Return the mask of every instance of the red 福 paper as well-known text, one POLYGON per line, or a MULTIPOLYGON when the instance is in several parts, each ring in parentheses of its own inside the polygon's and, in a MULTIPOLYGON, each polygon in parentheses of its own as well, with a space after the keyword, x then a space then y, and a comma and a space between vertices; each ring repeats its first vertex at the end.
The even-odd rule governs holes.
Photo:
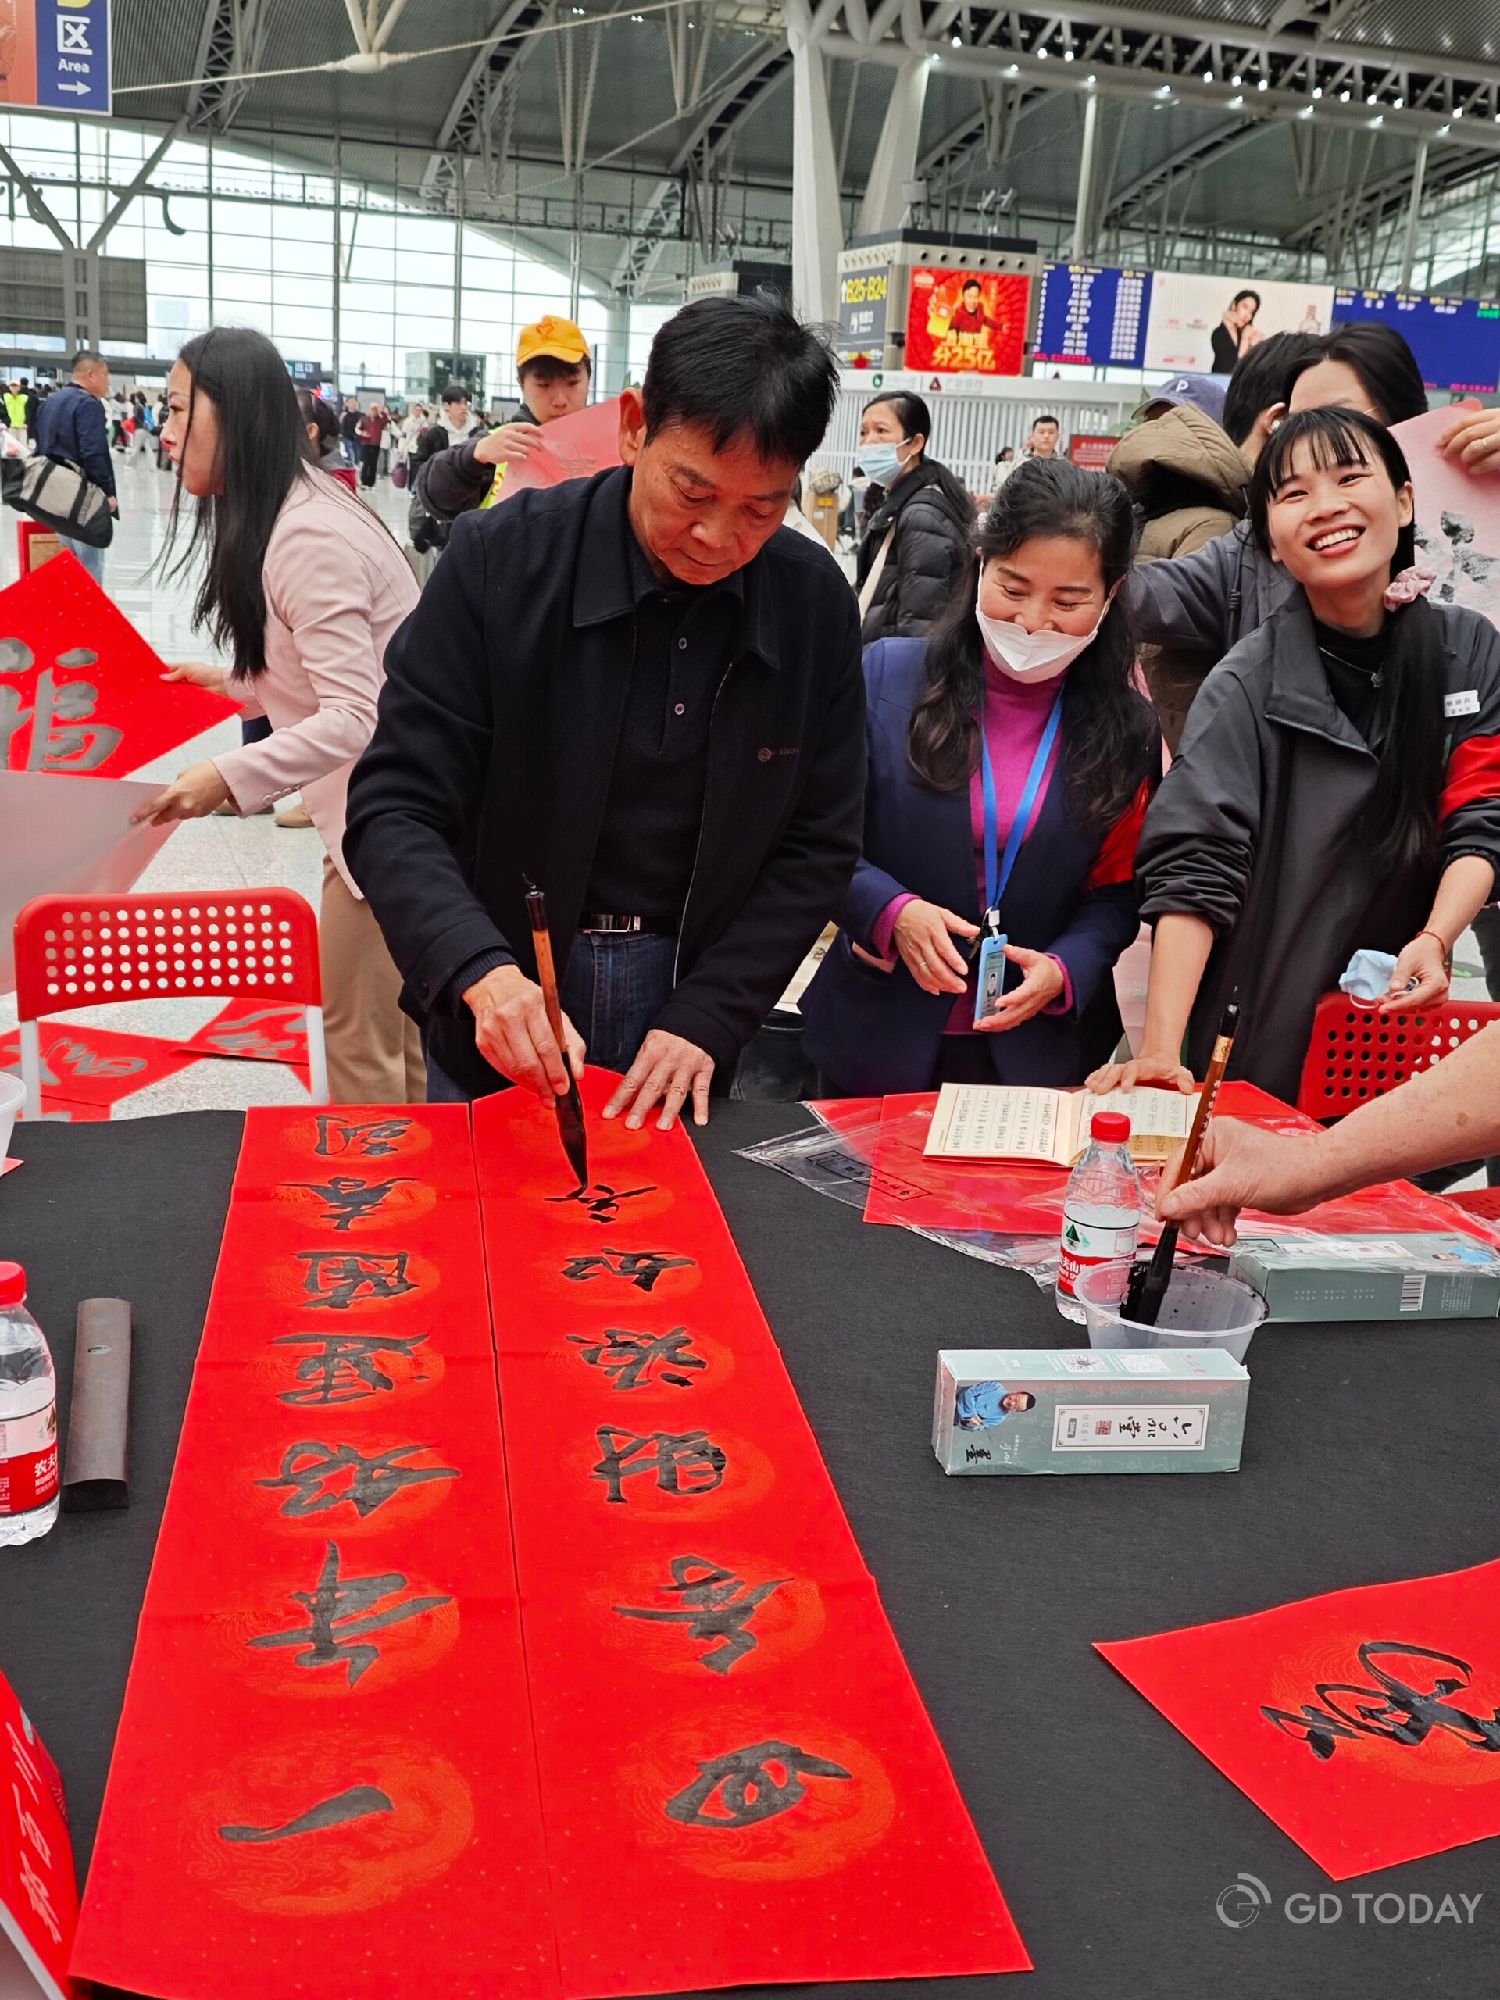
MULTIPOLYGON (((180 1072, 198 1059, 197 1052, 185 1052, 161 1038, 73 1025, 65 1018, 39 1023, 44 1110, 77 1104, 107 1107, 153 1083, 180 1072)), ((0 1038, 0 1070, 20 1075, 19 1035, 12 1033, 0 1038)))
POLYGON ((1500 1561, 1462 1571, 1334 1592, 1244 1617, 1139 1639, 1097 1645, 1097 1650, 1201 1752, 1336 1881, 1500 1834, 1500 1561))
POLYGON ((612 398, 545 425, 541 441, 522 462, 507 467, 499 493, 499 503, 531 488, 549 488, 573 479, 584 478, 621 463, 619 452, 620 399, 612 398))
MULTIPOLYGON (((1061 1230, 1067 1171, 1060 1168, 944 1160, 923 1153, 938 1094, 930 1092, 886 1098, 875 1153, 875 1167, 864 1211, 865 1222, 948 1231, 991 1231, 1034 1236, 1057 1235, 1061 1230)), ((1406 1181, 1369 1187, 1288 1219, 1246 1209, 1237 1226, 1241 1237, 1266 1232, 1282 1237, 1300 1234, 1328 1236, 1435 1232, 1461 1234, 1492 1245, 1497 1239, 1495 1227, 1406 1181)), ((1243 1119, 1273 1131, 1291 1133, 1317 1131, 1316 1122, 1246 1082, 1230 1080, 1222 1086, 1216 1106, 1217 1116, 1243 1119)), ((1154 1189, 1160 1170, 1149 1167, 1137 1169, 1148 1196, 1154 1189)), ((1148 1198, 1141 1239, 1154 1242, 1157 1233, 1148 1198)))
POLYGON ((164 662, 74 557, 66 551, 0 593, 0 770, 120 778, 240 711, 228 697, 187 684, 163 682, 164 662))
POLYGON ((0 1994, 11 1996, 35 1995, 41 2000, 71 2000, 74 1991, 66 1973, 78 1909, 73 1857, 60 1776, 36 1730, 4 1676, 0 1674, 0 1994))
POLYGON ((210 1020, 179 1048, 189 1054, 213 1057, 267 1061, 292 1067, 307 1086, 309 1074, 305 1007, 258 1000, 232 999, 210 1020))
POLYGON ((465 1107, 251 1111, 168 1501, 144 1607, 72 1964, 75 1977, 170 2000, 371 1999, 440 1993, 448 2000, 555 2000, 557 1991, 473 1167, 465 1107))
POLYGON ((474 1124, 558 1954, 565 2000, 749 1984, 1017 1971, 1029 1963, 712 1192, 685 1132, 629 1131, 598 1116, 618 1078, 590 1071, 584 1081, 591 1185, 575 1190, 551 1110, 519 1090, 477 1103, 474 1124))

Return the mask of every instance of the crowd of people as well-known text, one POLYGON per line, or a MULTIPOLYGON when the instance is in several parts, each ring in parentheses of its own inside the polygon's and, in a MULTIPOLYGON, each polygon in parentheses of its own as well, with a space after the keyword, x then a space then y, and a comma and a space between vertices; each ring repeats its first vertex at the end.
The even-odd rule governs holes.
MULTIPOLYGON (((1390 955, 1379 1012, 1398 1015, 1448 994, 1454 944, 1494 899, 1500 862, 1500 635, 1478 612, 1428 603, 1413 554, 1416 495, 1392 425, 1426 407, 1420 378, 1400 336, 1376 325, 1270 338, 1247 349, 1227 381, 1178 377, 1153 395, 1106 472, 1073 466, 1044 416, 982 511, 933 453, 928 405, 905 391, 876 394, 862 410, 858 451, 867 494, 852 584, 815 538, 779 532, 831 418, 839 374, 821 337, 768 299, 702 299, 661 328, 641 387, 621 394, 618 467, 492 506, 509 468, 590 397, 592 356, 576 326, 549 318, 521 336, 518 420, 492 429, 454 386, 413 444, 412 514, 441 557, 421 587, 385 525, 347 487, 351 441, 365 473, 390 411, 338 412, 294 385, 262 336, 220 328, 189 342, 173 372, 162 438, 196 514, 182 560, 200 564, 196 615, 231 663, 175 670, 260 710, 259 740, 183 772, 145 811, 159 822, 225 808, 248 813, 298 790, 324 844, 323 954, 331 1078, 342 1100, 467 1099, 513 1083, 551 1094, 585 1055, 621 1075, 608 1115, 701 1119, 826 924, 838 931, 803 999, 805 1050, 827 1094, 881 1094, 957 1080, 1191 1088, 1231 993, 1242 1011, 1232 1073, 1292 1098, 1318 1001, 1359 953, 1390 955), (1111 974, 1145 918, 1155 932, 1144 1040, 1125 1062, 1111 974), (562 1047, 548 1026, 523 902, 528 875, 547 889, 565 1012, 562 1047)), ((1481 473, 1500 466, 1500 412, 1458 413, 1448 449, 1481 473)))

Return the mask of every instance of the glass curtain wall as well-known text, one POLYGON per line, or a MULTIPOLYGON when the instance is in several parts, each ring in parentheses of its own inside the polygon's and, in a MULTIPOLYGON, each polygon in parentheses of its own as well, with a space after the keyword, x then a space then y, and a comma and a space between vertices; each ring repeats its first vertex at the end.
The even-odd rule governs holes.
MULTIPOLYGON (((216 322, 253 326, 266 333, 288 360, 317 363, 346 391, 368 386, 395 396, 425 396, 427 355, 455 350, 484 356, 486 388, 492 397, 514 394, 514 352, 519 328, 547 313, 567 313, 570 285, 566 274, 470 225, 415 209, 391 191, 237 150, 231 144, 184 139, 174 142, 149 176, 153 194, 136 196, 103 245, 104 255, 145 260, 148 324, 145 344, 108 343, 112 352, 170 358, 188 335, 216 322)), ((121 125, 0 112, 0 140, 40 186, 48 205, 76 241, 92 235, 116 192, 130 182, 160 136, 121 125)), ((0 183, 0 248, 57 249, 54 235, 31 215, 15 186, 0 183)), ((583 292, 577 317, 604 370, 608 307, 597 293, 583 292)), ((651 334, 664 313, 642 307, 628 347, 631 371, 638 380, 651 334)), ((56 346, 25 330, 0 327, 0 348, 56 346)))

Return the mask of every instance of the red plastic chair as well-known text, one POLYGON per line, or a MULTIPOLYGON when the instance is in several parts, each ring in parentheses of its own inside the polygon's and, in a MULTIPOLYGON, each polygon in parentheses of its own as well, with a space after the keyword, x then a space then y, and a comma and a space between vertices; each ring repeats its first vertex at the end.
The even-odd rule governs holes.
POLYGON ((306 1017, 311 1095, 314 1102, 328 1102, 316 914, 304 898, 288 888, 198 892, 168 894, 78 895, 50 894, 32 900, 17 915, 14 932, 22 1079, 33 1116, 41 1111, 39 1019, 87 1006, 164 997, 220 997, 302 1002, 306 1017))
POLYGON ((1500 1016, 1500 1002, 1454 1002, 1409 1013, 1382 1015, 1335 992, 1320 999, 1299 1086, 1296 1108, 1320 1120, 1338 1118, 1432 1066, 1500 1016))

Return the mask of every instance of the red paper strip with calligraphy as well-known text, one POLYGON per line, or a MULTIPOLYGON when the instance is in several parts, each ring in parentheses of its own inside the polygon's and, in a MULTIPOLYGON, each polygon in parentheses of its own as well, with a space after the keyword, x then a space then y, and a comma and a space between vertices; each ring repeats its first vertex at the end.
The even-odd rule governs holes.
POLYGON ((716 1202, 686 1133, 632 1132, 597 1115, 618 1078, 593 1071, 585 1078, 592 1184, 573 1194, 552 1111, 518 1090, 476 1104, 474 1125, 559 1959, 565 2000, 771 1982, 854 1980, 1013 1971, 1030 1965, 716 1202))
POLYGON ((1153 1706, 1336 1881, 1500 1834, 1500 1561, 1465 1570, 1337 1591, 1234 1619, 1095 1647, 1153 1706))
MULTIPOLYGON (((72 1024, 65 1020, 39 1023, 44 1109, 67 1108, 79 1104, 107 1107, 151 1084, 191 1067, 203 1052, 183 1049, 161 1038, 72 1024)), ((19 1034, 0 1035, 0 1070, 19 1075, 20 1063, 19 1034)))
POLYGON ((307 2000, 367 2000, 441 1992, 447 2000, 553 2000, 557 1986, 467 1110, 441 1107, 250 1112, 202 1347, 141 1623, 72 1965, 75 1976, 172 2000, 253 2000, 295 1992, 307 2000))

